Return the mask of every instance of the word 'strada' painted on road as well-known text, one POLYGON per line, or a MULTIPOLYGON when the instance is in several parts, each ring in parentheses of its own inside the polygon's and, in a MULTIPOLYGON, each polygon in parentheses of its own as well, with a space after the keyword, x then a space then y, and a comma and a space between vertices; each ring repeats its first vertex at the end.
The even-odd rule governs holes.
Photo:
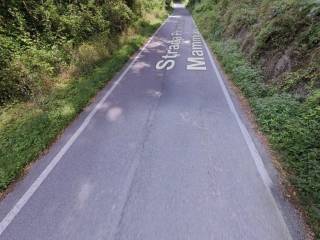
MULTIPOLYGON (((168 43, 166 54, 162 56, 160 60, 156 64, 156 70, 172 70, 176 64, 176 60, 180 55, 179 51, 184 40, 183 33, 181 25, 178 22, 175 29, 171 34, 172 39, 167 42, 168 43)), ((191 47, 191 56, 187 58, 186 63, 186 70, 195 70, 199 71, 207 70, 206 66, 206 62, 204 56, 203 46, 203 42, 199 31, 195 29, 192 34, 191 47)), ((185 41, 190 42, 191 41, 185 41)))
POLYGON ((183 40, 182 36, 182 32, 181 27, 178 23, 176 26, 176 30, 172 33, 171 34, 172 38, 169 42, 168 40, 168 45, 166 55, 165 55, 161 57, 162 59, 158 61, 156 65, 156 69, 160 70, 167 69, 165 70, 170 70, 174 68, 175 64, 175 59, 180 56, 179 52, 180 48, 180 46, 183 40))

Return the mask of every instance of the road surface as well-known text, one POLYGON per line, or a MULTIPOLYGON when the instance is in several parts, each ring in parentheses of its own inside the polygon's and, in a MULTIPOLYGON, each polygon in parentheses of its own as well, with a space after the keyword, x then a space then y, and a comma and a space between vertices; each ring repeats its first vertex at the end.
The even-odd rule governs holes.
POLYGON ((42 159, 33 166, 30 173, 0 204, 0 240, 7 240, 144 240, 209 240, 213 239, 280 240, 292 239, 287 226, 270 190, 273 184, 245 126, 240 119, 217 68, 190 15, 184 8, 177 8, 132 62, 99 94, 95 100, 66 131, 62 137, 42 159))

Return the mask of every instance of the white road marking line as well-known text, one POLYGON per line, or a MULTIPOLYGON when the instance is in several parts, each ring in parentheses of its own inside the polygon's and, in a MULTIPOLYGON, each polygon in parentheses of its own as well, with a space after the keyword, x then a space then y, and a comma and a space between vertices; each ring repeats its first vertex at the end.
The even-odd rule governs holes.
POLYGON ((49 175, 65 154, 85 129, 88 125, 95 114, 102 106, 105 101, 111 94, 116 87, 117 87, 124 77, 140 57, 143 52, 160 30, 169 19, 169 16, 161 25, 154 34, 150 37, 148 41, 132 61, 119 77, 113 84, 111 88, 107 92, 85 119, 81 125, 77 130, 60 150, 36 180, 32 184, 29 188, 17 202, 0 223, 0 237, 6 229, 30 199, 44 181, 49 175))
MULTIPOLYGON (((238 114, 232 101, 228 91, 222 79, 219 71, 213 61, 211 55, 210 56, 210 62, 212 62, 212 64, 218 78, 220 85, 222 89, 231 111, 234 115, 238 124, 252 156, 256 165, 258 171, 265 185, 269 188, 273 185, 273 183, 267 171, 260 155, 248 131, 246 127, 240 118, 238 114)), ((207 48, 206 44, 205 47, 207 48)))
MULTIPOLYGON (((272 193, 271 190, 273 183, 267 171, 260 155, 249 133, 247 128, 242 121, 235 107, 222 77, 218 69, 206 42, 201 33, 201 37, 212 65, 217 77, 229 107, 235 118, 239 126, 245 141, 253 158, 258 171, 261 177, 269 195, 275 207, 277 213, 281 222, 285 228, 286 234, 288 238, 292 240, 292 237, 288 229, 288 227, 272 193)), ((193 24, 197 29, 197 25, 192 17, 193 24)))
MULTIPOLYGON (((206 43, 201 34, 201 36, 202 40, 206 49, 208 56, 213 67, 226 100, 231 111, 235 117, 238 124, 250 151, 251 154, 254 160, 259 173, 261 176, 266 186, 269 188, 273 185, 272 181, 265 167, 261 157, 248 131, 246 127, 240 118, 238 113, 236 110, 229 93, 227 89, 220 73, 214 61, 210 51, 206 43)), ((195 26, 197 26, 193 19, 192 19, 195 26)))

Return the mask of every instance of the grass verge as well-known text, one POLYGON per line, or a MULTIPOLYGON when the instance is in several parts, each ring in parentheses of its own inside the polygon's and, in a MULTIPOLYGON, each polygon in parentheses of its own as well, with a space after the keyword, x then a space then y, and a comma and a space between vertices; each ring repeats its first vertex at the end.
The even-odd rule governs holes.
POLYGON ((126 38, 118 49, 109 58, 102 61, 91 70, 84 75, 70 79, 57 79, 55 86, 49 94, 44 96, 41 102, 21 102, 12 104, 2 108, 0 114, 0 190, 4 190, 21 174, 23 170, 28 164, 39 156, 44 150, 48 148, 56 138, 63 130, 82 110, 101 88, 115 75, 146 40, 159 26, 159 22, 151 24, 145 22, 141 22, 135 27, 138 29, 137 33, 126 38))

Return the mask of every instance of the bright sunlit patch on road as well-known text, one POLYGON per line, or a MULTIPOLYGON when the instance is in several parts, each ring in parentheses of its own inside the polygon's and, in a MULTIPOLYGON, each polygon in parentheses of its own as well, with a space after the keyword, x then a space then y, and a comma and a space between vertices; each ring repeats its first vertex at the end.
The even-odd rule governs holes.
POLYGON ((77 204, 78 208, 83 208, 84 206, 87 202, 90 195, 92 191, 92 187, 93 188, 91 184, 89 183, 84 183, 81 187, 81 188, 78 195, 77 204))
POLYGON ((161 42, 155 42, 157 41, 150 43, 148 47, 149 48, 154 48, 165 45, 161 42))
POLYGON ((132 69, 134 73, 138 73, 144 68, 150 67, 150 64, 146 63, 147 62, 140 61, 133 65, 132 69))
POLYGON ((111 103, 110 102, 106 102, 102 104, 101 105, 99 108, 99 110, 107 110, 111 105, 111 103))
POLYGON ((108 109, 107 116, 108 120, 112 122, 113 122, 119 119, 119 118, 122 114, 123 110, 119 107, 112 107, 109 111, 108 109))
POLYGON ((183 4, 179 3, 175 3, 174 5, 173 3, 173 8, 183 8, 186 6, 183 4))

